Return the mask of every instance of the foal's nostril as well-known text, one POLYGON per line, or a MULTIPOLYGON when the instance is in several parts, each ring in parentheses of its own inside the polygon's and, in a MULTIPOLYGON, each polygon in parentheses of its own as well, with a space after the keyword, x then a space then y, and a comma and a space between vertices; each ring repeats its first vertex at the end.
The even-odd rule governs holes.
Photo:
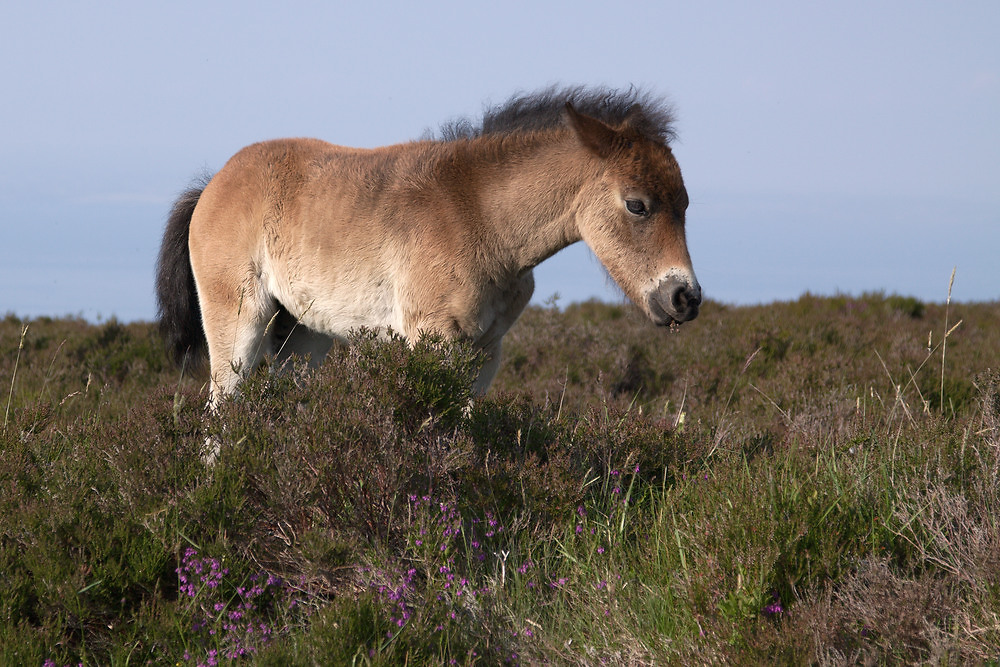
POLYGON ((689 307, 696 306, 700 303, 699 297, 684 284, 675 286, 671 298, 671 303, 675 310, 680 313, 687 311, 689 307))
POLYGON ((687 301, 686 288, 683 286, 679 285, 674 287, 671 297, 671 304, 677 313, 685 311, 687 306, 687 301))
POLYGON ((689 321, 697 317, 702 298, 700 287, 697 283, 693 285, 675 276, 670 276, 659 283, 658 289, 650 293, 649 300, 650 313, 654 320, 661 324, 678 323, 689 321))
POLYGON ((669 301, 672 308, 676 314, 675 317, 680 321, 691 319, 697 316, 698 311, 701 301, 701 295, 700 288, 691 286, 682 282, 678 282, 671 286, 669 293, 669 301))

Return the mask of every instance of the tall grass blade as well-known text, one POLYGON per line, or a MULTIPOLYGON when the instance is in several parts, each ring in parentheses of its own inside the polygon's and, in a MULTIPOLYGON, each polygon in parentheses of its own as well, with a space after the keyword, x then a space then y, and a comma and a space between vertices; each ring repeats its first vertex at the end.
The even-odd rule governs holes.
POLYGON ((20 336, 17 354, 14 367, 12 374, 10 387, 3 426, 4 433, 6 434, 9 417, 10 409, 12 402, 12 397, 19 363, 20 355, 24 345, 24 342, 29 325, 25 323, 20 336))
POLYGON ((944 328, 946 332, 942 344, 942 353, 939 402, 939 409, 943 415, 944 410, 944 392, 946 360, 947 344, 947 340, 950 333, 948 325, 951 297, 952 299, 952 292, 957 266, 955 266, 952 271, 949 283, 945 309, 945 324, 944 328))

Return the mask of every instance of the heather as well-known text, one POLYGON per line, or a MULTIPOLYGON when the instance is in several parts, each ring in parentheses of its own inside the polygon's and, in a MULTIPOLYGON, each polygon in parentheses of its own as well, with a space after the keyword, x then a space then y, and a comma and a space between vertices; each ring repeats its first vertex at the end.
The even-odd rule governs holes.
POLYGON ((205 371, 172 367, 152 324, 8 317, 0 322, 0 376, 4 411, 0 463, 0 664, 551 664, 988 662, 998 658, 1000 604, 1000 303, 927 303, 898 295, 806 296, 792 302, 739 307, 709 302, 698 319, 673 332, 654 328, 628 306, 591 303, 529 309, 505 340, 504 363, 489 396, 472 402, 468 382, 481 360, 467 347, 430 339, 413 347, 359 331, 351 347, 337 347, 322 367, 256 373, 213 417, 205 413, 205 371), (222 444, 214 466, 201 462, 206 438, 222 444))

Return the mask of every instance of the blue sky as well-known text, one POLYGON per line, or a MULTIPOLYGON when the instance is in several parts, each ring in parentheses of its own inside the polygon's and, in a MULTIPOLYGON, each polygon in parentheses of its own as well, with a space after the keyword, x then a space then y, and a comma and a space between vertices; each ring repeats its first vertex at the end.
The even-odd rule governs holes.
MULTIPOLYGON (((532 2, 495 3, 192 3, 6 3, 0 14, 0 311, 25 316, 79 314, 89 318, 152 319, 154 312, 152 271, 166 213, 173 199, 199 172, 217 170, 236 150, 253 141, 284 136, 316 136, 342 145, 373 146, 413 139, 451 117, 479 114, 484 104, 554 83, 646 87, 671 99, 678 111, 680 140, 675 147, 693 201, 688 216, 689 246, 707 297, 734 304, 794 299, 806 291, 824 294, 885 290, 943 302, 952 268, 957 266, 954 297, 962 301, 1000 299, 1000 4, 994 2, 705 2, 532 2)), ((559 292, 561 304, 591 297, 620 300, 595 259, 578 244, 536 269, 536 302, 559 292)))

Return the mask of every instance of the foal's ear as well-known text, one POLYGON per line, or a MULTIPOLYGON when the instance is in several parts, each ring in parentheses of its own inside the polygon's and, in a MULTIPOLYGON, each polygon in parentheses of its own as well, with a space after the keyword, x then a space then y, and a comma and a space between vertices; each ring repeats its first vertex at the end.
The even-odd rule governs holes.
POLYGON ((610 156, 616 146, 618 134, 614 129, 595 118, 577 112, 570 102, 566 102, 566 110, 569 123, 582 143, 586 147, 602 159, 610 156))

